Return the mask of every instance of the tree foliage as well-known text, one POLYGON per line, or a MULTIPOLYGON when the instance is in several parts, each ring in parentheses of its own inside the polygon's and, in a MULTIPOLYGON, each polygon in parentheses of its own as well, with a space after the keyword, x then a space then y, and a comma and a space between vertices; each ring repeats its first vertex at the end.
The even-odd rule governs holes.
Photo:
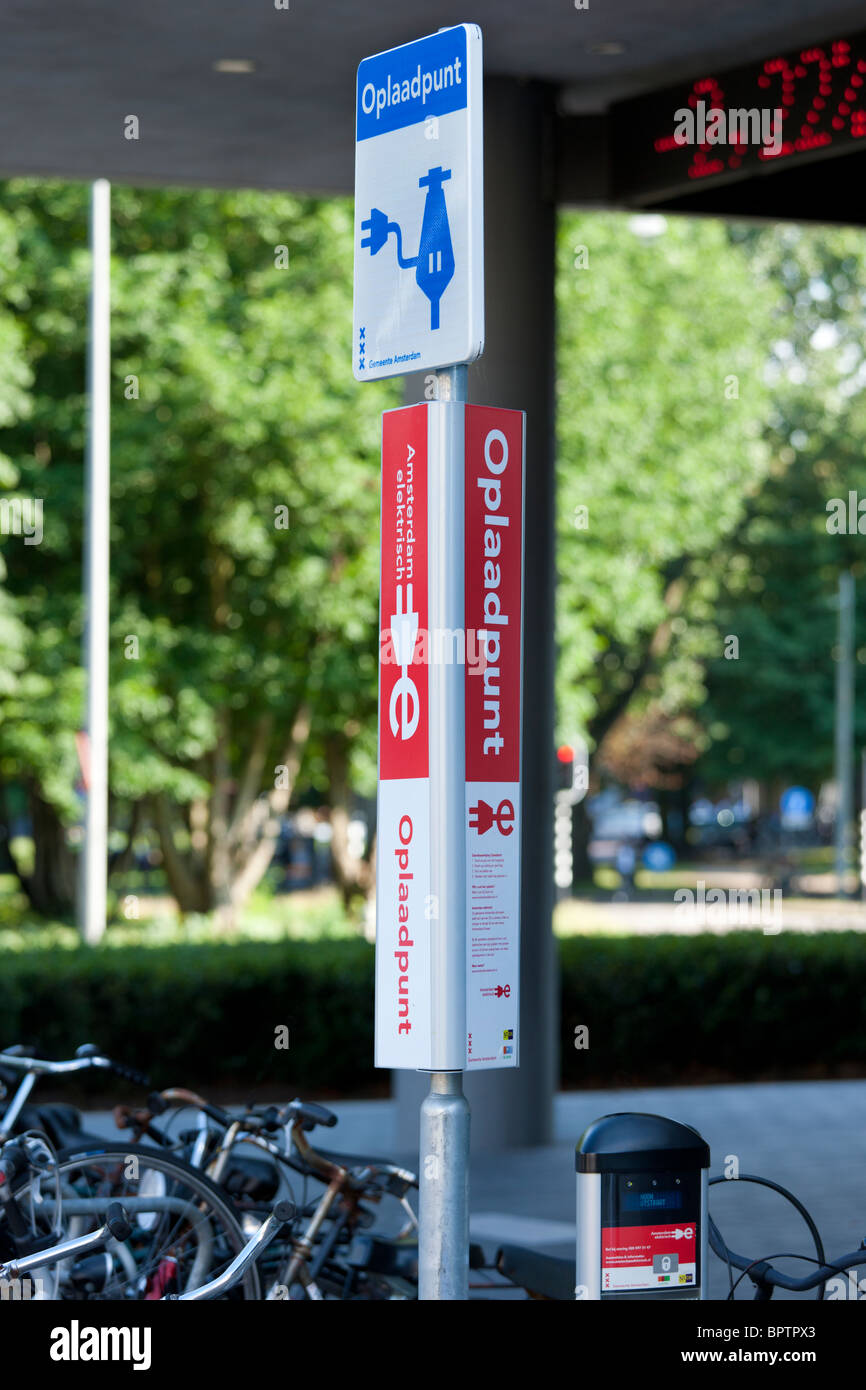
POLYGON ((770 461, 761 433, 769 401, 763 368, 774 298, 773 285, 753 275, 743 249, 732 244, 723 224, 693 219, 667 219, 645 234, 645 224, 613 215, 568 215, 560 224, 558 292, 559 330, 557 378, 559 498, 558 702, 561 732, 567 737, 584 730, 595 748, 625 712, 654 702, 665 720, 700 703, 704 663, 718 637, 713 611, 695 563, 709 562, 742 517, 747 498, 760 490, 770 461))
MULTIPOLYGON (((347 890, 362 873, 344 854, 352 786, 371 792, 374 778, 380 411, 398 402, 398 383, 356 386, 350 371, 351 205, 276 194, 116 188, 113 192, 111 580, 111 823, 130 837, 144 820, 157 829, 169 882, 182 907, 233 915, 269 864, 281 813, 306 796, 330 801, 338 868, 347 890)), ((866 251, 857 232, 784 228, 746 229, 698 219, 646 219, 567 213, 560 218, 558 254, 558 704, 561 736, 585 735, 613 771, 671 789, 701 752, 702 775, 821 778, 830 766, 835 589, 840 567, 863 574, 859 537, 827 534, 826 501, 866 487, 862 457, 866 251), (739 660, 723 658, 729 635, 739 639, 739 660)), ((36 907, 69 910, 74 868, 65 830, 81 817, 75 732, 82 725, 82 561, 87 295, 87 188, 16 180, 0 192, 0 490, 6 498, 43 498, 43 541, 36 547, 11 534, 0 537, 0 788, 24 788, 36 837, 36 865, 15 865, 36 907)), ((866 621, 857 638, 866 660, 866 621)))
MULTIPOLYGON (((379 412, 394 401, 394 388, 353 384, 346 329, 351 309, 351 209, 345 201, 318 202, 274 194, 119 189, 113 191, 112 390, 111 789, 118 802, 144 805, 158 827, 170 885, 185 908, 221 908, 229 917, 267 867, 280 815, 300 786, 325 788, 327 759, 346 762, 354 745, 369 756, 376 683, 378 458, 379 412)), ((25 674, 4 722, 1 747, 6 777, 34 774, 48 800, 67 821, 76 815, 74 730, 81 720, 79 646, 87 265, 85 188, 15 182, 4 189, 3 204, 17 226, 24 356, 34 379, 31 416, 5 429, 1 440, 27 490, 46 499, 44 544, 10 564, 9 589, 29 635, 25 674)))
MULTIPOLYGON (((805 781, 815 787, 832 772, 839 573, 849 569, 860 582, 866 574, 863 531, 829 531, 833 499, 840 499, 848 512, 849 492, 866 499, 866 463, 862 452, 866 427, 866 291, 866 246, 859 230, 831 228, 773 227, 739 232, 755 276, 774 281, 782 289, 767 347, 767 375, 773 398, 765 433, 774 461, 765 486, 753 499, 719 558, 717 616, 721 631, 739 639, 738 659, 725 659, 720 650, 708 670, 709 697, 703 716, 712 741, 701 765, 705 777, 718 780, 746 775, 769 781, 805 781)), ((866 661, 866 606, 860 594, 857 606, 856 640, 858 671, 866 661)), ((866 696, 862 693, 856 708, 856 742, 866 741, 866 696)))

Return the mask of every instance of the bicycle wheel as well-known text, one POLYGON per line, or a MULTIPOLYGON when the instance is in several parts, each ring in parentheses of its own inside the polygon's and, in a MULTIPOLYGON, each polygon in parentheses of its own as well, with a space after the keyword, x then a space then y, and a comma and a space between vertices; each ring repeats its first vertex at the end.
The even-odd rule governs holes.
MULTIPOLYGON (((129 1216, 133 1229, 126 1242, 111 1241, 104 1254, 90 1255, 46 1271, 42 1282, 45 1296, 57 1299, 158 1300, 167 1294, 184 1293, 205 1283, 222 1273, 247 1240, 226 1196, 207 1177, 181 1159, 141 1145, 106 1146, 98 1151, 62 1154, 58 1163, 61 1188, 59 1239, 72 1239, 101 1227, 109 1202, 121 1201, 129 1216)), ((54 1173, 38 1186, 32 1178, 15 1189, 20 1208, 30 1216, 35 1235, 57 1230, 54 1173)), ((262 1296, 257 1268, 250 1267, 240 1284, 225 1296, 229 1299, 256 1299, 262 1296)))

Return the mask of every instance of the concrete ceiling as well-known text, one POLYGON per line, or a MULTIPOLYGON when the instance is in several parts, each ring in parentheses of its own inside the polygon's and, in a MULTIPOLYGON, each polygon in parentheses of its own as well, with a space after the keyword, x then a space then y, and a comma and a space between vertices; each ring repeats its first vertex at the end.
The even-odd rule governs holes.
POLYGON ((6 0, 0 8, 0 175, 31 174, 86 178, 102 175, 125 182, 280 187, 317 192, 352 191, 354 76, 360 58, 452 23, 470 19, 483 27, 486 72, 553 83, 563 113, 603 112, 612 102, 678 81, 710 66, 722 68, 864 25, 863 6, 803 0, 715 0, 705 7, 692 0, 589 0, 588 9, 576 9, 574 0, 477 0, 465 6, 414 0, 290 0, 288 10, 277 10, 273 0, 6 0), (216 61, 252 60, 253 72, 216 72, 216 61), (124 139, 124 118, 131 113, 140 119, 140 140, 124 139), (598 51, 604 45, 622 45, 622 52, 598 51))

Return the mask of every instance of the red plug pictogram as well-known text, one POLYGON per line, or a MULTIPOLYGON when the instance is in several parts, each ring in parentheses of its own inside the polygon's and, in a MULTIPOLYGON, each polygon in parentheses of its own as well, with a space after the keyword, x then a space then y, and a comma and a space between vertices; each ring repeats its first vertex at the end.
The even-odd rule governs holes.
POLYGON ((484 834, 493 825, 493 808, 483 800, 479 798, 478 804, 470 808, 469 828, 478 830, 478 834, 484 834))
POLYGON ((506 799, 499 803, 495 811, 480 797, 478 803, 470 809, 469 827, 478 831, 479 835, 485 834, 491 827, 495 821, 497 828, 502 835, 507 836, 513 832, 514 810, 512 802, 506 799))

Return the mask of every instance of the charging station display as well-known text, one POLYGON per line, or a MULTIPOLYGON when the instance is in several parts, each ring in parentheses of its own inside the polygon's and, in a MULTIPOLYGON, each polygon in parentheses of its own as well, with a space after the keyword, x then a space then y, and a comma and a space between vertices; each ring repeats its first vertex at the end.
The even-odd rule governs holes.
POLYGON ((588 1127, 577 1145, 575 1159, 577 1191, 576 1297, 597 1300, 661 1299, 670 1301, 706 1299, 704 1281, 708 1255, 708 1193, 709 1147, 695 1128, 660 1115, 621 1111, 601 1117, 588 1127))
POLYGON ((698 1233, 700 1205, 700 1176, 694 1173, 657 1172, 651 1176, 644 1174, 605 1174, 602 1179, 601 1268, 601 1293, 680 1290, 698 1286, 700 1282, 698 1233))

